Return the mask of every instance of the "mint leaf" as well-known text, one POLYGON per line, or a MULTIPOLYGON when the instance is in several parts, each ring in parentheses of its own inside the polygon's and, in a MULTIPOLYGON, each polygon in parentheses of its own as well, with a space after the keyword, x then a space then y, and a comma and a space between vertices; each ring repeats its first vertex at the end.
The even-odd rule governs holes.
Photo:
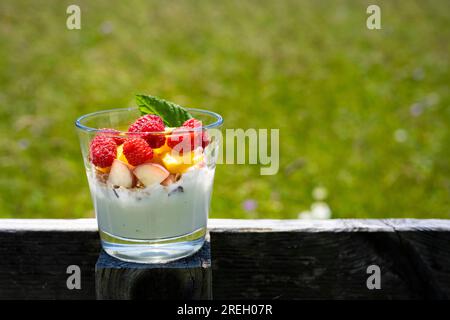
POLYGON ((163 120, 166 126, 173 127, 180 127, 184 122, 192 117, 186 109, 176 104, 153 96, 147 95, 136 95, 136 102, 138 105, 139 109, 143 115, 148 114, 154 114, 160 116, 163 120))

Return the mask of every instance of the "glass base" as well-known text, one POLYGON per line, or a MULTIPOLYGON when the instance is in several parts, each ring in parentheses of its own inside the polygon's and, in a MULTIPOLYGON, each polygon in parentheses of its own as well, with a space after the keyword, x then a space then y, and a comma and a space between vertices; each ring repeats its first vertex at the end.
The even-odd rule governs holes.
POLYGON ((190 256, 198 251, 203 245, 205 238, 206 228, 202 228, 192 233, 178 237, 153 240, 140 240, 117 237, 103 231, 100 232, 102 246, 106 253, 113 257, 123 261, 137 263, 164 263, 190 256))

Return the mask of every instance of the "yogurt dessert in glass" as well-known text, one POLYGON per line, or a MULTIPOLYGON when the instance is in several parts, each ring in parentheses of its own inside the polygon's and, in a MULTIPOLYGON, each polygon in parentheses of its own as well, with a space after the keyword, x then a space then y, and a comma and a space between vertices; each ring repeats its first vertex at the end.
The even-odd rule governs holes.
POLYGON ((218 142, 213 132, 222 124, 222 116, 210 111, 186 108, 151 96, 137 96, 138 108, 129 108, 101 111, 81 116, 76 122, 90 189, 98 224, 103 249, 110 255, 122 260, 141 263, 152 262, 165 262, 191 255, 202 247, 206 233, 208 216, 218 149, 218 142))

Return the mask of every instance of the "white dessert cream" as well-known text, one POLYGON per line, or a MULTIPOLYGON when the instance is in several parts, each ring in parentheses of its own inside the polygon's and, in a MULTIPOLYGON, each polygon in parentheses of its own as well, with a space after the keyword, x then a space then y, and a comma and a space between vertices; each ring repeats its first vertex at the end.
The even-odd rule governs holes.
POLYGON ((100 230, 107 233, 111 236, 140 241, 147 241, 184 236, 206 227, 213 182, 214 170, 206 166, 200 167, 194 166, 184 173, 178 181, 166 186, 157 184, 144 188, 134 188, 130 189, 114 186, 112 184, 99 181, 94 172, 87 174, 100 230))

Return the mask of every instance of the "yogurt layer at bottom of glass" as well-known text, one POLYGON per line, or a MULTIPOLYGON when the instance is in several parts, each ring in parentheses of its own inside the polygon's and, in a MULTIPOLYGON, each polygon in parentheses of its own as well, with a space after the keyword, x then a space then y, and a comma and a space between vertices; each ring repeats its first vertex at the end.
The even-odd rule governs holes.
POLYGON ((94 173, 88 173, 88 178, 100 231, 104 232, 112 236, 132 240, 147 240, 147 241, 184 236, 206 227, 213 182, 214 170, 205 166, 201 168, 192 168, 181 176, 180 180, 167 186, 158 184, 145 188, 128 189, 121 187, 117 187, 98 181, 94 173))

